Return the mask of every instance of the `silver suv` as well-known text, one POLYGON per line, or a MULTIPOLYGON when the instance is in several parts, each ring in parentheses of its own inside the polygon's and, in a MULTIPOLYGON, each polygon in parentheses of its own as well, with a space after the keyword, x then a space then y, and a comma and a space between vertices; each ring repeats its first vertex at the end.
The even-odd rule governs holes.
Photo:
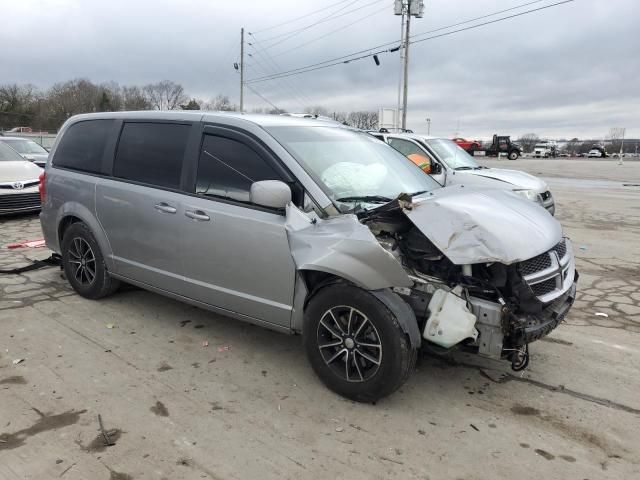
POLYGON ((320 121, 291 117, 195 112, 134 112, 83 115, 71 118, 61 130, 44 173, 41 221, 47 245, 61 256, 66 277, 78 294, 94 300, 112 293, 124 281, 212 311, 288 333, 301 333, 311 366, 326 385, 339 394, 360 401, 374 401, 397 390, 409 376, 421 346, 440 352, 456 348, 511 362, 514 369, 524 368, 528 361, 528 344, 555 329, 574 301, 577 276, 571 246, 557 221, 542 208, 510 191, 453 186, 444 188, 394 149, 366 133, 320 121))

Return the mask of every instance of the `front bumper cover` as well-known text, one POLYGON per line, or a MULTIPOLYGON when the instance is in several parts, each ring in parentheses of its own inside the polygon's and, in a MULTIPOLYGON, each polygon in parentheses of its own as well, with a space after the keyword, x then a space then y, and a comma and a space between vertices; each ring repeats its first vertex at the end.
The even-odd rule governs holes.
POLYGON ((578 274, 576 271, 573 283, 567 292, 562 295, 536 315, 530 314, 525 316, 517 317, 513 323, 512 332, 510 336, 510 342, 513 346, 524 345, 543 338, 556 328, 563 320, 573 304, 576 296, 578 274))

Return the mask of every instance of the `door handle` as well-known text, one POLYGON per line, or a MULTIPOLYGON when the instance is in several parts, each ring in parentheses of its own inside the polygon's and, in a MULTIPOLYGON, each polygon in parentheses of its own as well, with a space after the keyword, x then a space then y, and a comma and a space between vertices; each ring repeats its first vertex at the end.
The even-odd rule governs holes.
POLYGON ((155 205, 154 208, 159 211, 162 212, 166 213, 175 214, 177 211, 177 209, 171 206, 164 202, 155 205))
POLYGON ((199 221, 209 221, 210 217, 200 210, 191 211, 187 210, 186 212, 185 210, 185 215, 190 218, 199 221))

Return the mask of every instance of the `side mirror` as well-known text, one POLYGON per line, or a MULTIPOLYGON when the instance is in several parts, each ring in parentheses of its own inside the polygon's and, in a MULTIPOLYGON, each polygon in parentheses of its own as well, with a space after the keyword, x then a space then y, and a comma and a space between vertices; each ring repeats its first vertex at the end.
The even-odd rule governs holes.
POLYGON ((442 172, 442 167, 439 163, 435 162, 432 162, 431 167, 431 174, 436 174, 434 175, 441 174, 442 172))
POLYGON ((292 196, 291 190, 289 186, 283 182, 278 180, 266 180, 253 183, 250 188, 250 201, 251 203, 265 207, 279 209, 284 209, 287 204, 291 202, 292 196))

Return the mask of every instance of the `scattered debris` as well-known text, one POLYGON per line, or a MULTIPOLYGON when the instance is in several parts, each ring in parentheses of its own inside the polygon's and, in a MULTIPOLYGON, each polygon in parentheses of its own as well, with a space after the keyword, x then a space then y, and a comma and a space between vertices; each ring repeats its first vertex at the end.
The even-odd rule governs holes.
POLYGON ((343 432, 344 430, 345 429, 341 426, 339 426, 335 428, 335 431, 338 432, 343 432))
POLYGON ((113 323, 109 323, 105 325, 107 329, 113 329, 117 327, 113 324, 113 323))
POLYGON ((17 365, 25 361, 25 359, 21 358, 17 359, 15 359, 12 361, 13 365, 17 365))
POLYGON ((588 247, 584 245, 581 245, 579 248, 580 250, 585 251, 589 248, 588 247))
POLYGON ((105 430, 103 424, 100 413, 97 418, 98 418, 99 426, 102 436, 104 440, 104 445, 107 446, 112 446, 115 444, 110 440, 109 436, 105 430))
POLYGON ((219 346, 217 350, 219 352, 223 352, 232 350, 230 345, 222 345, 224 346, 219 346))
POLYGON ((426 435, 426 431, 421 429, 419 429, 418 432, 418 434, 422 435, 426 435))
POLYGON ((191 320, 182 320, 184 321, 180 321, 180 327, 184 327, 187 324, 191 322, 191 320))
POLYGON ((596 312, 595 315, 597 316, 604 317, 608 318, 609 315, 605 313, 601 312, 596 312))
POLYGON ((474 424, 470 424, 471 427, 476 431, 480 431, 474 424))
POLYGON ((209 342, 207 341, 203 341, 202 343, 202 347, 204 348, 209 346, 209 342))
POLYGON ((45 246, 45 239, 39 239, 37 240, 27 240, 20 242, 12 243, 7 245, 7 249, 26 248, 39 248, 45 246))

